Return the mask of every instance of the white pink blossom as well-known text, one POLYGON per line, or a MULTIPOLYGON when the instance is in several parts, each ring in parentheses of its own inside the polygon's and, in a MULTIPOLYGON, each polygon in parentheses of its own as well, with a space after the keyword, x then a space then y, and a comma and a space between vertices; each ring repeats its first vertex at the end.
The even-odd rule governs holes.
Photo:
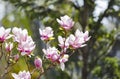
POLYGON ((27 37, 28 37, 28 33, 26 29, 23 29, 23 30, 20 28, 15 27, 12 29, 12 33, 14 34, 14 41, 18 42, 19 43, 25 41, 26 41, 27 37))
POLYGON ((25 55, 30 56, 32 51, 35 49, 35 44, 31 36, 28 35, 28 31, 25 29, 22 30, 21 28, 14 27, 12 31, 14 35, 14 41, 18 42, 18 48, 17 48, 21 53, 21 55, 25 55))
POLYGON ((64 63, 68 61, 68 59, 69 55, 67 54, 63 54, 59 53, 57 49, 54 47, 49 47, 49 48, 45 50, 44 48, 43 51, 47 59, 48 59, 54 63, 55 62, 59 64, 60 64, 60 67, 63 71, 65 67, 65 64, 64 63))
POLYGON ((60 19, 57 19, 57 21, 61 26, 63 28, 66 30, 69 30, 73 27, 74 23, 74 22, 69 16, 65 15, 65 16, 60 17, 60 19))
POLYGON ((38 69, 42 68, 42 62, 41 58, 37 58, 39 57, 35 58, 34 63, 35 67, 38 69))
POLYGON ((2 44, 5 40, 10 38, 10 34, 9 34, 11 30, 10 28, 6 29, 4 27, 0 27, 0 41, 2 44))
POLYGON ((84 39, 82 38, 77 37, 72 34, 69 36, 69 41, 68 41, 70 46, 75 49, 81 47, 85 46, 84 41, 84 39))
POLYGON ((59 47, 60 46, 62 48, 68 48, 69 47, 68 38, 64 39, 66 38, 62 38, 62 36, 58 36, 59 47))
POLYGON ((51 27, 45 27, 45 29, 39 29, 40 34, 41 38, 41 40, 45 40, 43 41, 50 40, 53 36, 53 31, 51 27))
POLYGON ((60 64, 60 68, 63 70, 65 69, 65 64, 64 63, 68 61, 69 55, 67 54, 65 54, 62 56, 61 57, 59 60, 60 64))
POLYGON ((61 36, 58 36, 58 39, 59 45, 63 50, 65 53, 66 51, 69 47, 68 38, 66 38, 66 39, 61 36))
POLYGON ((54 47, 49 47, 49 48, 45 50, 44 48, 43 51, 47 59, 51 60, 52 62, 56 62, 58 59, 60 55, 58 54, 58 50, 54 47))
POLYGON ((84 38, 84 40, 85 42, 89 40, 90 38, 88 30, 87 32, 86 30, 84 34, 82 31, 80 31, 77 29, 75 33, 75 36, 80 38, 84 38))
POLYGON ((32 36, 28 36, 26 39, 26 41, 22 41, 22 42, 18 44, 18 49, 21 53, 21 55, 26 55, 30 56, 32 51, 35 49, 35 45, 31 37, 32 36))
POLYGON ((71 34, 68 38, 70 39, 68 41, 70 46, 75 49, 80 47, 84 47, 86 44, 84 43, 90 39, 90 37, 88 31, 87 31, 84 33, 78 30, 76 30, 75 33, 75 35, 71 34))
POLYGON ((10 43, 5 43, 5 48, 7 52, 10 52, 11 51, 13 47, 13 43, 9 42, 10 43))
POLYGON ((14 73, 12 73, 13 78, 16 79, 31 79, 31 76, 29 71, 26 72, 25 69, 24 71, 20 71, 18 74, 14 73))

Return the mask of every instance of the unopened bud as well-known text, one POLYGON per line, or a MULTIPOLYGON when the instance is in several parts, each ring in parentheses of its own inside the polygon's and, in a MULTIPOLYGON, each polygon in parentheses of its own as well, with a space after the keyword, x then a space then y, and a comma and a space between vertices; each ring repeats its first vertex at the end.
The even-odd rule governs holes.
POLYGON ((35 58, 34 63, 36 68, 39 69, 42 67, 42 62, 41 58, 37 58, 39 57, 35 58))

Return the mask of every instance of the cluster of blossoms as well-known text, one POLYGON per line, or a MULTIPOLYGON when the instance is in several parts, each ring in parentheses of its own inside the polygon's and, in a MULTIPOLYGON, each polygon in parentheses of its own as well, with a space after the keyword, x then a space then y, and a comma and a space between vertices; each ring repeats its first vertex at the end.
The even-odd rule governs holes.
MULTIPOLYGON (((42 49, 42 50, 46 59, 51 62, 52 65, 59 65, 62 70, 66 69, 65 68, 65 62, 67 62, 70 55, 67 51, 69 49, 75 50, 76 49, 82 47, 83 47, 87 44, 85 44, 90 38, 88 31, 87 31, 84 33, 81 31, 77 29, 74 34, 67 34, 67 32, 71 30, 73 27, 75 22, 68 16, 66 15, 61 17, 59 18, 61 19, 57 19, 57 21, 60 25, 63 30, 61 30, 65 33, 62 36, 58 35, 58 45, 60 49, 57 49, 54 45, 53 47, 49 45, 50 46, 45 46, 47 47, 42 49)), ((0 27, 0 44, 4 43, 5 41, 5 48, 8 53, 9 51, 9 58, 14 57, 12 58, 16 63, 19 59, 19 55, 21 56, 25 56, 30 58, 32 54, 32 52, 35 48, 35 43, 32 38, 32 37, 28 35, 28 31, 25 29, 23 29, 15 27, 12 30, 12 34, 10 34, 11 30, 10 28, 8 29, 3 28, 5 27, 0 27), (15 47, 13 46, 17 46, 17 50, 21 53, 18 53, 14 55, 12 55, 12 49, 15 47), (8 38, 13 38, 13 44, 12 42, 6 42, 8 38), (14 42, 15 42, 17 43, 14 44, 14 42)), ((49 41, 54 39, 54 32, 52 28, 50 27, 46 27, 43 29, 39 29, 40 35, 41 40, 45 41, 45 43, 49 43, 51 42, 49 41)), ((16 79, 31 79, 31 74, 34 72, 27 71, 23 70, 25 71, 20 71, 18 74, 12 73, 13 78, 16 79)), ((35 69, 40 70, 38 71, 44 70, 42 66, 43 62, 42 61, 38 56, 35 56, 34 65, 35 65, 35 69)), ((0 60, 1 58, 3 56, 0 56, 0 60)))
MULTIPOLYGON (((84 34, 82 31, 79 31, 78 28, 75 32, 75 34, 70 34, 68 37, 64 36, 67 38, 61 37, 63 36, 58 36, 58 40, 59 44, 58 44, 61 48, 61 50, 59 50, 55 47, 49 47, 45 49, 43 49, 43 51, 47 59, 48 59, 53 63, 61 64, 60 65, 60 66, 63 71, 65 67, 64 63, 68 61, 69 55, 67 53, 67 49, 69 48, 76 49, 82 47, 83 47, 87 44, 84 43, 90 39, 88 31, 87 30, 84 34)), ((61 26, 62 30, 63 28, 66 34, 67 32, 67 31, 71 30, 71 29, 74 25, 74 21, 68 16, 66 15, 64 16, 59 19, 57 19, 57 21, 61 26)), ((53 31, 51 27, 45 27, 45 29, 40 29, 40 32, 41 40, 46 41, 46 40, 49 41, 51 37, 52 39, 53 37, 53 31)))
MULTIPOLYGON (((32 54, 32 52, 35 48, 35 44, 32 38, 31 37, 30 35, 29 37, 27 30, 25 29, 21 30, 23 29, 15 27, 11 30, 11 28, 5 29, 2 25, 0 28, 0 33, 1 31, 0 36, 0 45, 3 47, 2 45, 5 43, 5 47, 4 45, 6 51, 8 55, 6 57, 8 56, 7 60, 8 58, 7 62, 10 62, 11 58, 13 62, 14 60, 14 63, 18 61, 20 56, 18 55, 25 56, 23 55, 30 57, 32 54), (15 49, 17 45, 17 50, 21 53, 14 54, 12 51, 15 46, 15 49), (14 41, 9 40, 11 37, 13 40, 14 41), (13 31, 12 32, 12 33, 9 32, 13 31), (16 43, 16 44, 13 43, 17 42, 16 43), (12 42, 7 42, 10 41, 12 42)), ((18 75, 13 73, 12 75, 14 78, 15 79, 31 79, 31 77, 29 71, 28 72, 24 71, 22 72, 20 71, 18 75)), ((0 59, 1 59, 3 55, 1 51, 1 54, 0 59)), ((9 64, 13 63, 11 62, 12 63, 7 63, 9 64)))
POLYGON ((18 43, 18 48, 17 48, 21 53, 21 55, 25 55, 30 56, 32 51, 33 51, 34 48, 35 50, 35 45, 31 37, 31 36, 28 35, 28 33, 26 29, 22 30, 21 28, 14 27, 12 31, 13 35, 14 34, 13 38, 14 36, 14 41, 18 43))
POLYGON ((15 40, 13 41, 18 43, 18 47, 17 48, 21 53, 21 55, 25 55, 30 56, 32 51, 35 49, 35 45, 31 37, 30 35, 29 37, 27 30, 26 29, 22 30, 21 28, 14 27, 12 30, 12 34, 10 34, 11 29, 10 28, 8 29, 3 28, 5 27, 0 27, 0 32, 1 30, 0 37, 0 43, 1 43, 5 42, 5 48, 8 52, 12 52, 11 51, 13 47, 13 43, 11 42, 8 43, 4 41, 7 41, 5 40, 11 38, 11 37, 15 40))

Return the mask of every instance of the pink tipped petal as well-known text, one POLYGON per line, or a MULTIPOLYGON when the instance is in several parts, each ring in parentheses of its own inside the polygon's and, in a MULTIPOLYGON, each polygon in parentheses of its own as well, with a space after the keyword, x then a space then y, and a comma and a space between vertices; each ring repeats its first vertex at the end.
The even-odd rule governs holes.
POLYGON ((47 27, 44 29, 39 29, 40 34, 41 38, 41 40, 45 40, 43 41, 49 40, 52 36, 53 38, 53 31, 51 27, 47 27))
POLYGON ((5 43, 5 48, 7 52, 11 52, 11 51, 13 47, 13 43, 9 42, 10 43, 5 43))
POLYGON ((63 72, 65 68, 65 64, 64 63, 60 63, 60 67, 63 72))
POLYGON ((7 38, 8 40, 9 34, 11 30, 10 28, 6 29, 4 27, 0 27, 0 42, 4 42, 7 38))
POLYGON ((14 78, 15 79, 20 79, 18 75, 14 73, 12 73, 12 75, 14 78))
POLYGON ((53 62, 56 62, 59 57, 58 50, 54 47, 49 47, 49 48, 45 50, 44 48, 43 51, 44 55, 45 53, 46 58, 53 62))
POLYGON ((57 19, 57 21, 61 25, 62 28, 64 28, 65 30, 70 30, 73 27, 74 23, 73 20, 68 16, 67 15, 60 17, 60 19, 57 19), (61 20, 60 20, 61 19, 61 20))
POLYGON ((75 32, 75 35, 72 35, 72 33, 69 37, 69 40, 68 41, 71 47, 74 49, 81 47, 83 47, 87 44, 83 44, 91 38, 87 36, 89 35, 87 34, 89 34, 87 30, 85 33, 81 32, 77 29, 75 32))

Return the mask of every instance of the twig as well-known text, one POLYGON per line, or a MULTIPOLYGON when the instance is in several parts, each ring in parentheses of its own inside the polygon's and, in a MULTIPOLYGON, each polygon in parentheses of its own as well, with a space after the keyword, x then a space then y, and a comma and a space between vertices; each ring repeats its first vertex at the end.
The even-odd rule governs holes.
POLYGON ((4 79, 4 76, 10 72, 9 70, 8 72, 9 64, 11 63, 7 63, 7 66, 5 67, 5 71, 1 76, 2 79, 4 79))
POLYGON ((28 64, 27 57, 25 55, 24 59, 26 63, 28 69, 30 72, 29 62, 28 64))
POLYGON ((33 69, 31 73, 30 72, 31 76, 37 69, 35 69, 37 68, 33 69))
POLYGON ((1 56, 0 54, 0 60, 1 60, 3 55, 2 46, 2 42, 0 45, 1 56))
POLYGON ((39 78, 44 74, 50 69, 54 66, 56 65, 50 64, 46 70, 44 72, 42 67, 42 71, 41 69, 42 73, 41 72, 37 79, 41 79, 39 78))

